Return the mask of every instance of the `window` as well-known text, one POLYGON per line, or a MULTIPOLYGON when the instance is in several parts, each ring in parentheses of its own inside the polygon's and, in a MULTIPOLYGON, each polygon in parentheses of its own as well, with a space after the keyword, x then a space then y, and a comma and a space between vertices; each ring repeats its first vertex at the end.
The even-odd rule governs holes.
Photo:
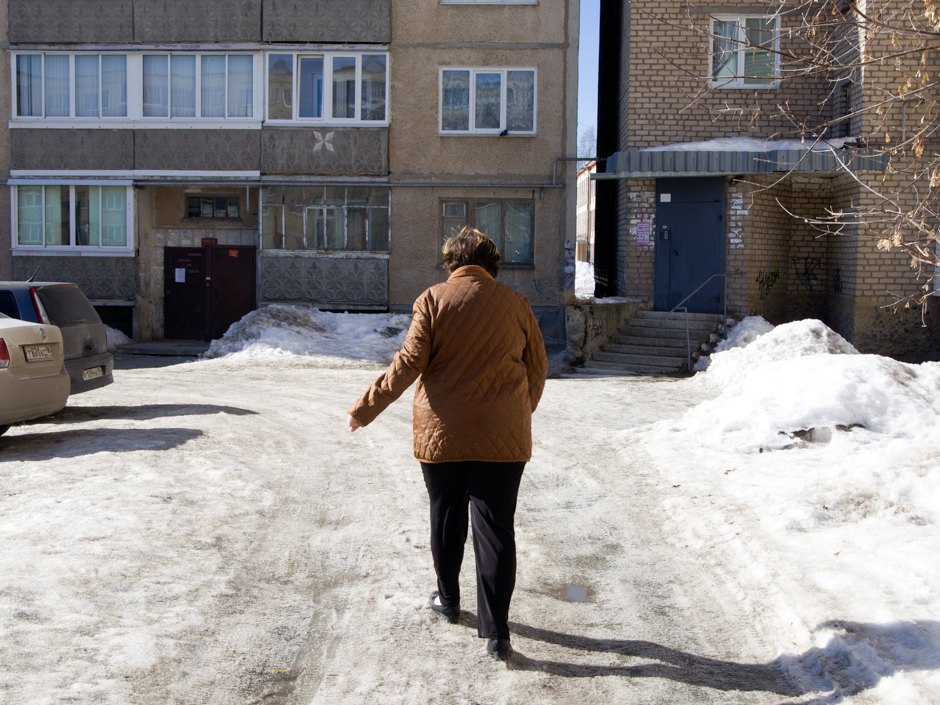
POLYGON ((254 85, 253 74, 253 55, 145 54, 143 58, 143 117, 148 118, 249 118, 253 116, 254 85))
POLYGON ((269 54, 267 67, 268 75, 268 120, 302 120, 383 122, 387 121, 388 55, 375 53, 350 54, 317 53, 313 54, 269 54), (295 94, 299 100, 292 100, 295 94))
POLYGON ((239 196, 209 195, 186 195, 186 218, 221 219, 240 220, 239 196))
POLYGON ((742 17, 716 17, 712 19, 711 80, 713 85, 726 88, 745 87, 776 87, 779 76, 778 45, 779 17, 747 16, 742 17))
POLYGON ((530 200, 486 199, 475 200, 446 200, 441 203, 441 230, 444 239, 453 236, 465 225, 475 227, 493 240, 499 248, 502 265, 532 266, 533 262, 534 216, 534 202, 530 200))
POLYGON ((517 133, 534 135, 536 127, 535 69, 461 69, 447 68, 441 70, 440 127, 442 133, 500 134, 517 133))
POLYGON ((68 247, 73 248, 129 248, 129 198, 127 186, 71 185, 58 185, 16 186, 16 248, 29 248, 68 247))
POLYGON ((15 96, 16 104, 15 115, 19 117, 62 118, 110 118, 127 116, 127 56, 123 54, 17 54, 15 64, 15 96))
POLYGON ((350 186, 320 186, 316 187, 272 187, 264 190, 262 208, 263 248, 278 250, 355 251, 364 252, 388 252, 390 227, 389 216, 389 189, 384 187, 350 186))

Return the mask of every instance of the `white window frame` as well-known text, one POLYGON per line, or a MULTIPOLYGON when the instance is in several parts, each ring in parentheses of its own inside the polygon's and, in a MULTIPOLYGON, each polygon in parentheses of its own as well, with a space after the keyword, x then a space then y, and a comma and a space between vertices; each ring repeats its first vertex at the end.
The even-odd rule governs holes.
POLYGON ((139 106, 141 119, 148 122, 223 122, 258 122, 259 99, 258 65, 259 54, 251 52, 230 51, 225 52, 187 51, 167 51, 145 50, 139 53, 139 70, 134 72, 133 77, 139 80, 139 90, 134 93, 139 96, 139 106), (143 64, 145 56, 167 56, 167 106, 168 116, 143 116, 143 64), (195 116, 177 117, 172 116, 172 60, 173 56, 195 56, 195 77, 194 88, 195 116), (252 89, 251 114, 247 116, 229 116, 229 66, 231 57, 247 57, 252 57, 252 89), (225 91, 223 102, 226 115, 202 117, 203 106, 202 101, 202 60, 207 57, 224 57, 225 69, 224 85, 225 91))
POLYGON ((22 51, 11 54, 11 114, 13 122, 54 121, 105 122, 110 123, 127 121, 131 111, 131 96, 129 90, 131 79, 131 56, 126 52, 101 52, 22 51), (106 56, 123 56, 125 60, 125 86, 126 102, 124 115, 104 116, 103 109, 104 92, 102 88, 102 80, 101 59, 106 56), (17 80, 17 67, 21 56, 41 56, 40 98, 42 106, 40 115, 19 115, 19 94, 17 80), (47 116, 46 97, 46 59, 51 56, 68 58, 68 94, 69 114, 60 116, 47 116), (98 57, 98 116, 77 116, 78 95, 76 84, 76 59, 76 57, 98 57))
MULTIPOLYGON (((264 68, 264 51, 235 51, 213 52, 202 49, 170 51, 153 47, 110 52, 90 51, 20 51, 11 53, 10 72, 11 114, 10 127, 51 128, 74 128, 79 123, 83 126, 105 126, 109 128, 133 129, 142 127, 150 129, 186 129, 210 127, 228 129, 260 129, 265 108, 264 101, 266 92, 264 68), (182 55, 196 57, 196 117, 143 117, 143 59, 145 55, 167 56, 182 55), (104 116, 94 117, 75 117, 75 59, 79 56, 124 56, 126 60, 126 86, 127 104, 125 116, 104 116), (17 57, 23 55, 43 55, 43 83, 45 79, 45 56, 69 56, 70 116, 45 116, 45 105, 41 116, 18 116, 17 57), (252 96, 250 117, 201 117, 201 59, 206 56, 226 56, 226 91, 225 108, 228 113, 228 56, 250 56, 252 60, 252 96)), ((100 89, 101 75, 99 70, 99 105, 103 98, 100 89)), ((44 85, 41 99, 45 101, 44 85)))
POLYGON ((709 17, 708 53, 709 57, 709 83, 711 87, 729 89, 776 88, 780 86, 780 57, 779 53, 780 31, 780 15, 750 14, 719 14, 709 17), (735 23, 738 29, 736 57, 739 73, 743 71, 745 63, 745 52, 748 47, 746 37, 746 20, 774 20, 773 39, 773 45, 770 51, 773 57, 773 78, 763 79, 749 79, 745 76, 737 76, 732 79, 719 79, 714 76, 716 56, 716 31, 715 26, 717 22, 724 22, 735 23))
POLYGON ((294 51, 290 50, 265 52, 263 64, 265 93, 264 98, 264 123, 273 125, 306 124, 347 126, 352 125, 377 126, 388 126, 390 119, 390 78, 391 70, 389 53, 384 49, 354 51, 294 51), (383 55, 385 62, 385 118, 380 120, 362 120, 362 89, 363 83, 362 70, 363 56, 383 55), (271 82, 267 79, 271 55, 290 55, 292 64, 291 71, 291 118, 271 118, 269 113, 271 82), (306 58, 323 58, 323 79, 322 114, 318 117, 301 116, 300 85, 300 61, 306 58), (351 58, 355 60, 355 108, 353 117, 334 117, 332 113, 333 109, 333 63, 336 58, 351 58))
MULTIPOLYGON (((134 225, 135 221, 134 194, 131 183, 127 181, 96 180, 71 181, 38 179, 26 181, 17 180, 9 186, 11 203, 11 249, 13 254, 75 254, 105 256, 133 256, 135 251, 134 225), (36 245, 19 243, 19 210, 18 189, 24 187, 41 187, 44 199, 46 186, 68 187, 70 191, 69 198, 69 245, 36 245), (77 245, 77 228, 75 188, 84 186, 113 187, 123 187, 125 191, 125 221, 126 243, 120 246, 90 245, 77 245)), ((44 203, 42 208, 44 215, 46 210, 44 203)))
POLYGON ((536 67, 492 67, 442 66, 439 70, 438 104, 439 110, 438 128, 440 136, 493 135, 535 136, 538 131, 538 73, 536 67), (508 74, 512 72, 528 72, 532 74, 533 82, 532 129, 524 131, 518 130, 507 131, 507 108, 508 74), (464 71, 469 72, 469 126, 467 130, 444 129, 444 112, 443 97, 445 72, 459 72, 464 71), (476 76, 482 73, 490 73, 501 74, 500 123, 498 128, 475 128, 476 106, 476 76))

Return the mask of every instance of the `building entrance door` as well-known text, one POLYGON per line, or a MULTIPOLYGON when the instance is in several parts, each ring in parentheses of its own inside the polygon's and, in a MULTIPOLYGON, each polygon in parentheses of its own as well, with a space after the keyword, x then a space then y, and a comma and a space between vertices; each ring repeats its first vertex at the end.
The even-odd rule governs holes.
POLYGON ((229 326, 256 308, 256 248, 252 246, 210 246, 189 248, 177 247, 165 247, 164 268, 164 338, 169 339, 189 339, 210 340, 222 337, 229 326))
MULTIPOLYGON (((673 178, 657 180, 656 195, 656 225, 654 299, 654 310, 667 311, 676 306, 713 275, 724 273, 724 224, 725 186, 723 178, 673 178)), ((724 309, 724 281, 720 277, 712 280, 683 304, 690 312, 717 313, 724 309)))

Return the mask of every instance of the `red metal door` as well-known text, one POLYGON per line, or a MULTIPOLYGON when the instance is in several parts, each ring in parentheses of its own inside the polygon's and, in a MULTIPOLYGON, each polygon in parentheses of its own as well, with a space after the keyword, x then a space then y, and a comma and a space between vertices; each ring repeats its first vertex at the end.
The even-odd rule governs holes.
POLYGON ((165 247, 164 302, 164 338, 169 339, 189 339, 210 340, 222 337, 230 326, 256 307, 255 287, 256 281, 256 248, 249 246, 212 246, 188 248, 165 247))
POLYGON ((204 248, 198 247, 189 248, 167 247, 165 251, 164 264, 164 339, 206 339, 207 306, 206 287, 207 265, 204 248))

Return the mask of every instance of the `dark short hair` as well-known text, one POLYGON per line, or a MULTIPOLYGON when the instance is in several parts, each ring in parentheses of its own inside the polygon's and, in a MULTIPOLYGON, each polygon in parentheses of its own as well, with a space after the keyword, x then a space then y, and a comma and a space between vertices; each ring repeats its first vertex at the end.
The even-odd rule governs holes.
POLYGON ((456 235, 447 239, 443 247, 443 267, 451 273, 461 267, 469 265, 481 266, 495 278, 499 270, 500 255, 497 247, 493 241, 480 231, 469 226, 464 226, 456 235))

